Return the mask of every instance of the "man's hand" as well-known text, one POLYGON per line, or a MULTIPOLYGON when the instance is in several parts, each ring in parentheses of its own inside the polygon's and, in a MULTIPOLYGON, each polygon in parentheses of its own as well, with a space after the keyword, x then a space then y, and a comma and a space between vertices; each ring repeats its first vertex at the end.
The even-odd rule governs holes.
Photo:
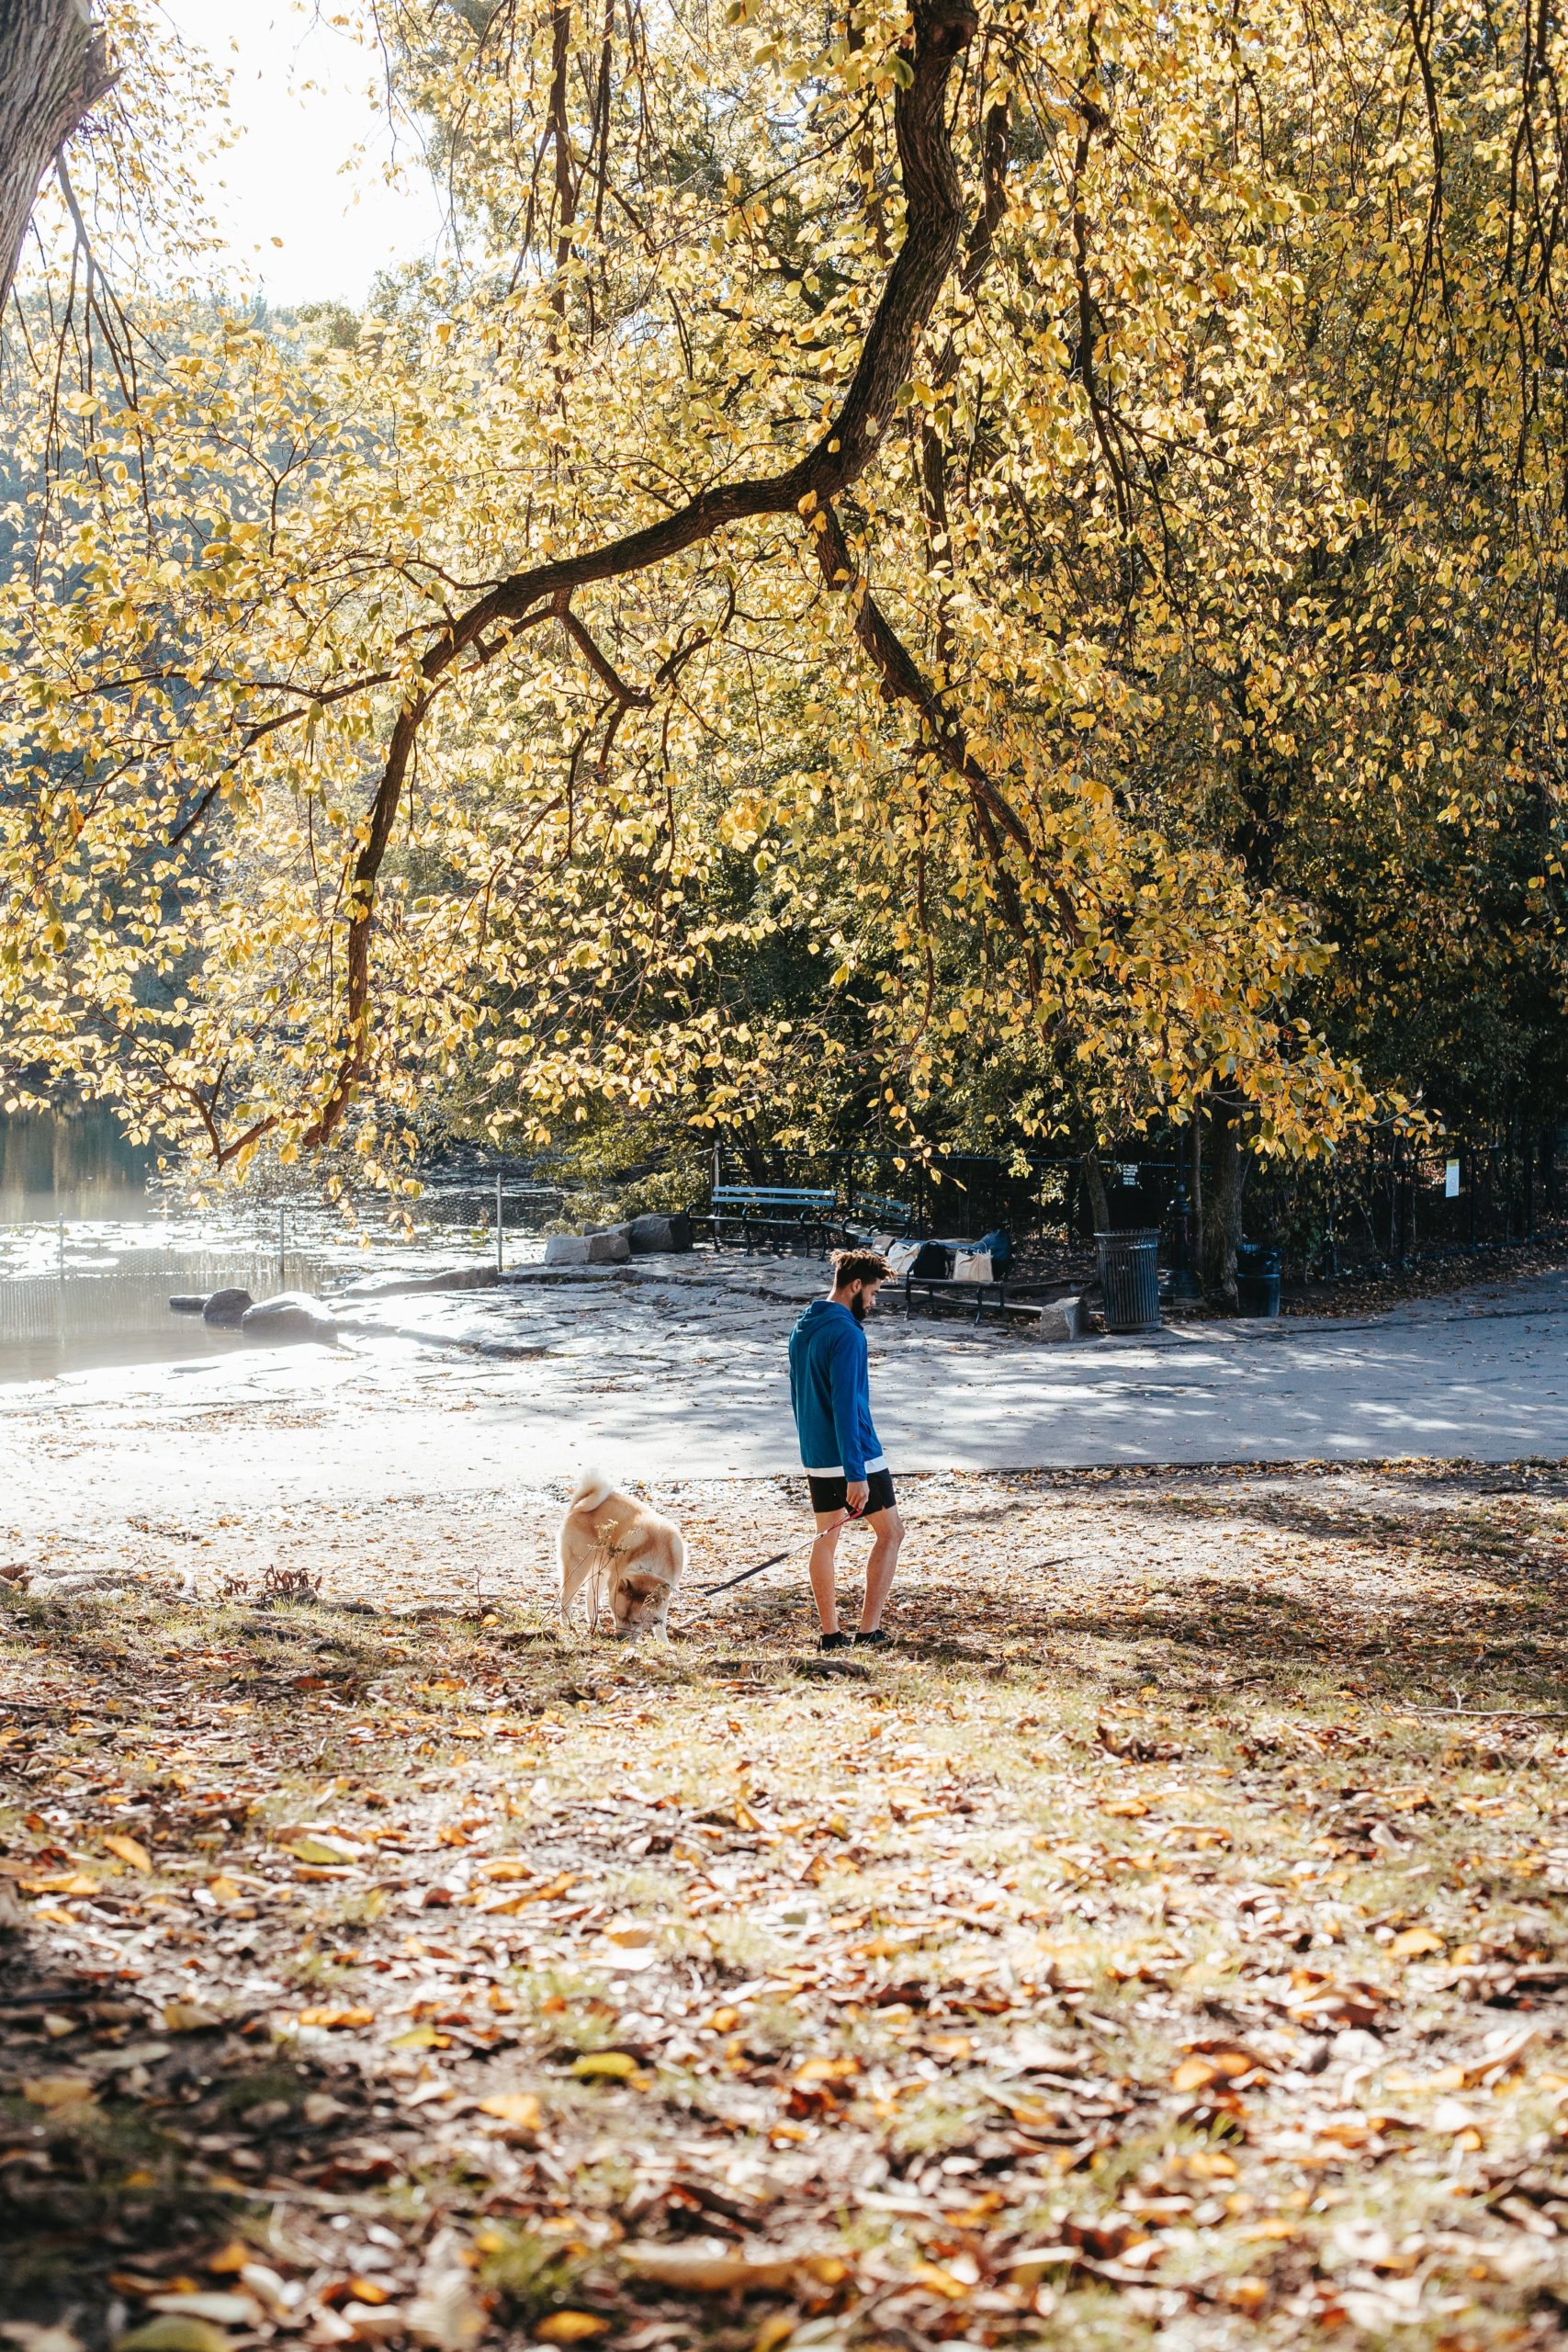
POLYGON ((869 1482, 864 1480, 848 1482, 846 1487, 846 1506, 851 1518, 857 1518, 863 1513, 869 1499, 869 1482))

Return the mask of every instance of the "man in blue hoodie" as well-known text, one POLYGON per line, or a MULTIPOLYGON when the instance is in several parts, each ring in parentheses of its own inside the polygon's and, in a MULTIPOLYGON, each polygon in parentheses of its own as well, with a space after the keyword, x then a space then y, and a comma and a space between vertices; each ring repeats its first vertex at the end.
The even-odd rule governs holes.
POLYGON ((893 1579, 905 1529, 895 1502, 892 1480, 871 1417, 864 1320, 891 1269, 879 1252, 862 1249, 835 1252, 831 1290, 805 1311, 791 1335, 789 1354, 792 1403, 818 1530, 808 1568, 822 1632, 819 1646, 826 1651, 850 1646, 851 1636, 839 1629, 835 1559, 840 1531, 849 1521, 863 1519, 874 1533, 856 1644, 876 1645, 887 1640, 880 1621, 893 1579))

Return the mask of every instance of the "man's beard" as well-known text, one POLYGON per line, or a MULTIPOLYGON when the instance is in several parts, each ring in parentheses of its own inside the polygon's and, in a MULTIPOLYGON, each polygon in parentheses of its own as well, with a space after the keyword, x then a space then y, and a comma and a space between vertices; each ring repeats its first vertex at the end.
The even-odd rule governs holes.
POLYGON ((856 1292, 849 1302, 851 1312, 858 1323, 863 1325, 867 1317, 867 1305, 863 1292, 856 1292))

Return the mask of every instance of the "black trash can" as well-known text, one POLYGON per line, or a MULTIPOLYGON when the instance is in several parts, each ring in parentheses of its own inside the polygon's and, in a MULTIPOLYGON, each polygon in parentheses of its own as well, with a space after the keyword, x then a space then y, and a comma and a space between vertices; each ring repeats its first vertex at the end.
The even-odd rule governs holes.
POLYGON ((1280 1311, 1281 1267, 1280 1251, 1253 1244, 1240 1244, 1236 1255, 1237 1313, 1242 1317, 1268 1319, 1279 1318, 1280 1311))
POLYGON ((1122 1231, 1097 1232, 1100 1275, 1103 1292, 1105 1326, 1108 1333, 1144 1333, 1160 1329, 1157 1275, 1158 1228, 1134 1228, 1122 1231))

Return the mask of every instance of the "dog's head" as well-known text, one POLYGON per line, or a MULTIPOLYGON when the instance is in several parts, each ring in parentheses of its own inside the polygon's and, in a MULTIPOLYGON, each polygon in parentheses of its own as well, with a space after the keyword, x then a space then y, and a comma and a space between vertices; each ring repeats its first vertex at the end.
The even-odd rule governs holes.
POLYGON ((633 1639, 657 1623, 670 1589, 666 1580, 645 1572, 632 1574, 615 1582, 610 1597, 617 1637, 633 1639))

